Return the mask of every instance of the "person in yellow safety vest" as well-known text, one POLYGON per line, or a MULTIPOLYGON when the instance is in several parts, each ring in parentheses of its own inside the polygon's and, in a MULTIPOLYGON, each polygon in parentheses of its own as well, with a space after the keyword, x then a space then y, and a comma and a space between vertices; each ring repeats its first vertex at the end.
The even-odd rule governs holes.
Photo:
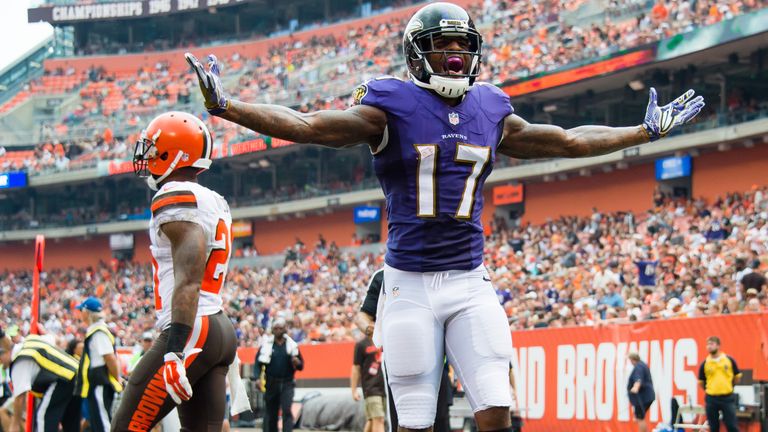
POLYGON ((34 430, 40 432, 58 432, 60 424, 63 432, 77 432, 80 428, 80 398, 74 394, 74 385, 78 364, 75 358, 54 345, 52 338, 46 336, 28 335, 22 343, 18 344, 9 352, 6 344, 0 344, 0 360, 4 368, 9 368, 13 390, 13 418, 8 432, 18 432, 24 428, 22 415, 25 411, 26 395, 29 391, 39 399, 34 419, 34 430))
POLYGON ((77 307, 81 312, 81 317, 84 323, 88 325, 85 338, 83 354, 78 370, 76 391, 79 396, 87 401, 90 415, 91 432, 104 432, 109 431, 112 417, 112 404, 116 392, 121 392, 123 388, 121 381, 115 347, 115 339, 103 319, 101 302, 96 297, 89 297, 77 307))

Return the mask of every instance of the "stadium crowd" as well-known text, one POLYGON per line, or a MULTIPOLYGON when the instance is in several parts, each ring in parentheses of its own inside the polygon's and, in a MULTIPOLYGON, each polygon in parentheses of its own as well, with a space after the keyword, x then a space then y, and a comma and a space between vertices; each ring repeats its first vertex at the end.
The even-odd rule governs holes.
MULTIPOLYGON (((563 216, 540 225, 522 224, 512 225, 496 219, 487 227, 486 262, 512 330, 568 326, 593 326, 607 323, 768 311, 768 289, 765 275, 768 268, 768 186, 754 187, 747 192, 729 194, 715 201, 673 199, 657 191, 652 208, 643 214, 620 213, 604 214, 596 209, 590 217, 563 216)), ((301 343, 351 340, 359 335, 352 321, 364 297, 370 275, 384 264, 381 253, 355 254, 353 249, 344 250, 320 237, 313 247, 299 240, 286 251, 284 264, 278 268, 241 266, 236 259, 231 265, 223 293, 225 309, 235 324, 240 346, 255 346, 273 321, 280 316, 289 323, 289 335, 301 343)), ((121 345, 132 346, 137 337, 154 325, 152 271, 150 265, 113 260, 90 267, 46 270, 41 277, 41 318, 47 331, 70 338, 82 332, 73 306, 91 294, 104 300, 107 319, 121 345)), ((31 274, 27 270, 4 270, 0 277, 0 326, 20 325, 24 334, 28 329, 30 316, 31 274)), ((250 249, 236 253, 240 256, 256 253, 250 249)))
MULTIPOLYGON (((581 18, 564 19, 565 13, 574 14, 585 1, 567 2, 544 0, 537 2, 510 2, 503 0, 487 0, 471 10, 486 37, 482 80, 500 83, 565 67, 728 19, 766 6, 768 0, 743 0, 676 1, 615 0, 598 14, 581 18)), ((22 169, 35 173, 75 169, 94 160, 127 159, 140 127, 159 111, 171 109, 189 110, 208 118, 190 99, 197 85, 186 71, 170 69, 160 62, 153 68, 143 68, 135 74, 119 76, 95 69, 84 76, 79 105, 57 120, 41 123, 37 150, 13 157, 0 155, 0 166, 4 169, 22 169), (47 147, 67 149, 59 152, 45 151, 47 147)), ((404 20, 393 19, 376 26, 366 25, 351 31, 343 38, 319 37, 303 42, 298 39, 273 46, 266 56, 246 59, 236 54, 224 60, 225 85, 235 97, 245 100, 290 105, 302 111, 321 109, 342 109, 349 105, 349 93, 357 84, 375 76, 385 74, 406 78, 400 50, 404 20)), ((224 154, 228 145, 253 139, 253 133, 231 123, 213 120, 217 149, 224 154)), ((58 70, 52 74, 68 74, 74 71, 58 70)))

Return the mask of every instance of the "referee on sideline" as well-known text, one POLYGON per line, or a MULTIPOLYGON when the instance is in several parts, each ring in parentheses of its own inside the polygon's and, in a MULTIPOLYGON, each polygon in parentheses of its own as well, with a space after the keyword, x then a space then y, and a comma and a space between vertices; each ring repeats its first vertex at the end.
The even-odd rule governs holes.
POLYGON ((736 400, 733 392, 735 384, 739 383, 742 375, 734 359, 720 350, 721 340, 716 336, 712 336, 707 339, 707 349, 709 354, 699 368, 699 380, 706 393, 705 400, 706 417, 711 431, 719 431, 720 422, 719 418, 720 412, 728 432, 738 432, 736 413, 736 400))

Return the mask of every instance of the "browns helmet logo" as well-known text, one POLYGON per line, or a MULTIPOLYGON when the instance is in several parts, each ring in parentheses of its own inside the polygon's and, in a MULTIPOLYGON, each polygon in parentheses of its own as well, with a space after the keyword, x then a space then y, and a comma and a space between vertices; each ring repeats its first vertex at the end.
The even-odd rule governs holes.
POLYGON ((365 97, 368 91, 368 89, 367 85, 363 84, 359 86, 353 91, 353 101, 352 105, 359 105, 364 97, 365 97))

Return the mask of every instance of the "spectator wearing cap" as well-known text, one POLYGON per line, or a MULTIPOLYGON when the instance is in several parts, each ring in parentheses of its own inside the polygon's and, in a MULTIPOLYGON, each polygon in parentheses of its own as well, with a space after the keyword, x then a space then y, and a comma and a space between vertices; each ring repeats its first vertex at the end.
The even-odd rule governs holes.
POLYGON ((115 339, 103 318, 101 301, 94 297, 89 297, 76 308, 81 311, 81 319, 88 326, 85 337, 83 355, 80 360, 76 388, 77 394, 87 402, 90 415, 91 432, 104 432, 109 430, 112 416, 112 404, 116 392, 121 392, 120 374, 116 354, 115 339))
POLYGON ((638 423, 638 428, 639 432, 648 432, 648 425, 646 419, 648 410, 656 398, 650 371, 646 363, 642 361, 637 352, 628 353, 628 358, 633 366, 632 372, 630 374, 627 385, 628 397, 634 411, 635 417, 638 423))
POLYGON ((740 382, 742 375, 734 359, 720 350, 721 342, 718 336, 712 336, 707 339, 707 349, 709 353, 705 361, 701 363, 699 370, 699 380, 705 391, 705 401, 706 415, 711 431, 720 431, 720 414, 728 432, 738 432, 736 413, 736 401, 734 395, 734 386, 740 382))
POLYGON ((304 366, 303 358, 296 342, 286 334, 286 323, 284 319, 278 317, 272 324, 272 337, 265 337, 256 355, 257 368, 261 371, 258 386, 264 392, 265 406, 263 425, 264 432, 277 432, 278 412, 282 408, 282 432, 292 432, 294 421, 291 410, 295 386, 294 375, 297 370, 302 370, 304 366))

